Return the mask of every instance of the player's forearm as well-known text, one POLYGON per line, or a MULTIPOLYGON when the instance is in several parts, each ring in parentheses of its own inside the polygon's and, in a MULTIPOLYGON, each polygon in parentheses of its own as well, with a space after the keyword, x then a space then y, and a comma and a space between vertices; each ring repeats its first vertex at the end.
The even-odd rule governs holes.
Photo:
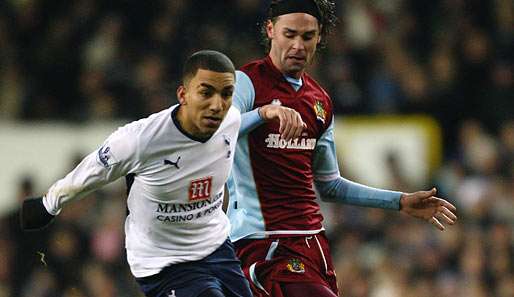
POLYGON ((264 123, 264 121, 260 115, 259 113, 259 109, 258 108, 251 111, 241 114, 241 126, 239 131, 239 135, 241 136, 246 134, 250 132, 259 126, 264 123))
POLYGON ((55 216, 59 214, 65 204, 83 197, 106 183, 100 167, 95 165, 94 156, 90 155, 83 160, 74 170, 50 187, 46 195, 42 197, 30 198, 23 202, 20 217, 22 229, 27 230, 35 230, 43 228, 51 222, 55 216))
POLYGON ((108 183, 118 177, 111 168, 107 168, 99 164, 97 160, 96 161, 97 155, 95 151, 81 161, 81 163, 72 171, 52 185, 42 200, 46 210, 52 215, 58 215, 65 204, 79 199, 108 183))
POLYGON ((79 199, 103 185, 105 183, 99 183, 92 178, 83 179, 74 177, 74 172, 72 172, 64 178, 58 181, 49 189, 47 194, 43 198, 43 203, 47 211, 54 216, 59 214, 65 204, 79 199))
POLYGON ((374 188, 350 181, 341 177, 328 181, 317 180, 315 183, 322 200, 329 202, 337 202, 361 206, 397 210, 400 208, 400 200, 402 193, 400 192, 386 190, 374 188))

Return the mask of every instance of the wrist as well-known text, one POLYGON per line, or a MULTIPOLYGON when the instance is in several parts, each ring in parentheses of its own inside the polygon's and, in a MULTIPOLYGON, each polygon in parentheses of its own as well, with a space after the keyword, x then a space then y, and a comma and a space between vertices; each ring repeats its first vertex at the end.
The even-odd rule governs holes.
POLYGON ((258 107, 257 110, 257 112, 261 120, 265 120, 263 113, 263 107, 258 107))
POLYGON ((266 105, 259 107, 258 111, 259 115, 262 120, 267 122, 268 121, 272 119, 269 117, 273 116, 269 114, 270 109, 269 111, 270 106, 269 105, 266 105))
POLYGON ((407 194, 405 193, 401 193, 399 201, 399 211, 403 211, 401 210, 404 209, 404 206, 406 202, 407 196, 407 194))

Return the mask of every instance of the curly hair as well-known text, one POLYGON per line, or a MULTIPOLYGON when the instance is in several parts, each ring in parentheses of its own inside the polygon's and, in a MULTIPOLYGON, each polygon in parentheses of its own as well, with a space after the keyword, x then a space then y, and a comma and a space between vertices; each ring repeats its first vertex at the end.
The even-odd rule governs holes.
MULTIPOLYGON (((321 27, 321 40, 318 49, 323 49, 326 45, 327 39, 326 37, 330 34, 337 23, 336 8, 335 1, 331 0, 313 0, 319 10, 321 16, 321 20, 318 20, 321 27)), ((273 17, 273 12, 272 7, 277 4, 286 0, 272 0, 268 10, 266 19, 260 24, 261 42, 265 49, 266 53, 268 53, 271 47, 271 40, 268 38, 266 28, 268 21, 271 21, 274 25, 279 17, 273 17)))

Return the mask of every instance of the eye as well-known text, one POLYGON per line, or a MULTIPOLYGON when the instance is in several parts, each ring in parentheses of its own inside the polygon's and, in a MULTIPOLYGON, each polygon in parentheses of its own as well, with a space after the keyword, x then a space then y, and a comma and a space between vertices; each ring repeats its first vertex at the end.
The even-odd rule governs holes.
POLYGON ((290 31, 285 31, 284 34, 285 37, 288 38, 293 38, 295 37, 295 33, 290 31))
POLYGON ((212 96, 212 91, 211 91, 207 89, 203 89, 202 91, 201 89, 199 93, 202 97, 207 98, 212 96))
POLYGON ((305 34, 302 36, 303 40, 308 41, 313 39, 315 34, 311 33, 307 33, 309 34, 305 34))
POLYGON ((226 99, 228 99, 233 96, 233 91, 231 90, 227 90, 229 91, 223 91, 221 94, 222 97, 226 99))

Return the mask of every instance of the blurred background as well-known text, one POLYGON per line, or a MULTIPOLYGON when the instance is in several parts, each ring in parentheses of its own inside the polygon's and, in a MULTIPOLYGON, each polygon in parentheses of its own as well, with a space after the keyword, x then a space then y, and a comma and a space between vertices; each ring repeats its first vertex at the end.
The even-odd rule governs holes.
MULTIPOLYGON (((336 111, 336 137, 342 175, 360 182, 402 191, 412 191, 437 186, 440 195, 458 206, 459 222, 444 233, 423 222, 404 217, 396 212, 322 203, 342 297, 433 296, 514 297, 514 0, 349 0, 337 2, 339 24, 309 71, 331 95, 336 111)), ((0 173, 1 201, 0 214, 0 297, 86 297, 141 296, 125 261, 123 225, 126 195, 123 182, 107 187, 66 208, 50 228, 38 233, 22 233, 19 228, 17 205, 27 196, 43 194, 52 183, 73 168, 84 155, 98 147, 104 138, 119 125, 148 115, 176 103, 175 92, 183 60, 196 50, 209 48, 225 52, 238 66, 265 55, 259 41, 259 26, 269 1, 253 0, 168 1, 32 0, 1 0, 0 6, 0 163, 4 166, 0 173)))

